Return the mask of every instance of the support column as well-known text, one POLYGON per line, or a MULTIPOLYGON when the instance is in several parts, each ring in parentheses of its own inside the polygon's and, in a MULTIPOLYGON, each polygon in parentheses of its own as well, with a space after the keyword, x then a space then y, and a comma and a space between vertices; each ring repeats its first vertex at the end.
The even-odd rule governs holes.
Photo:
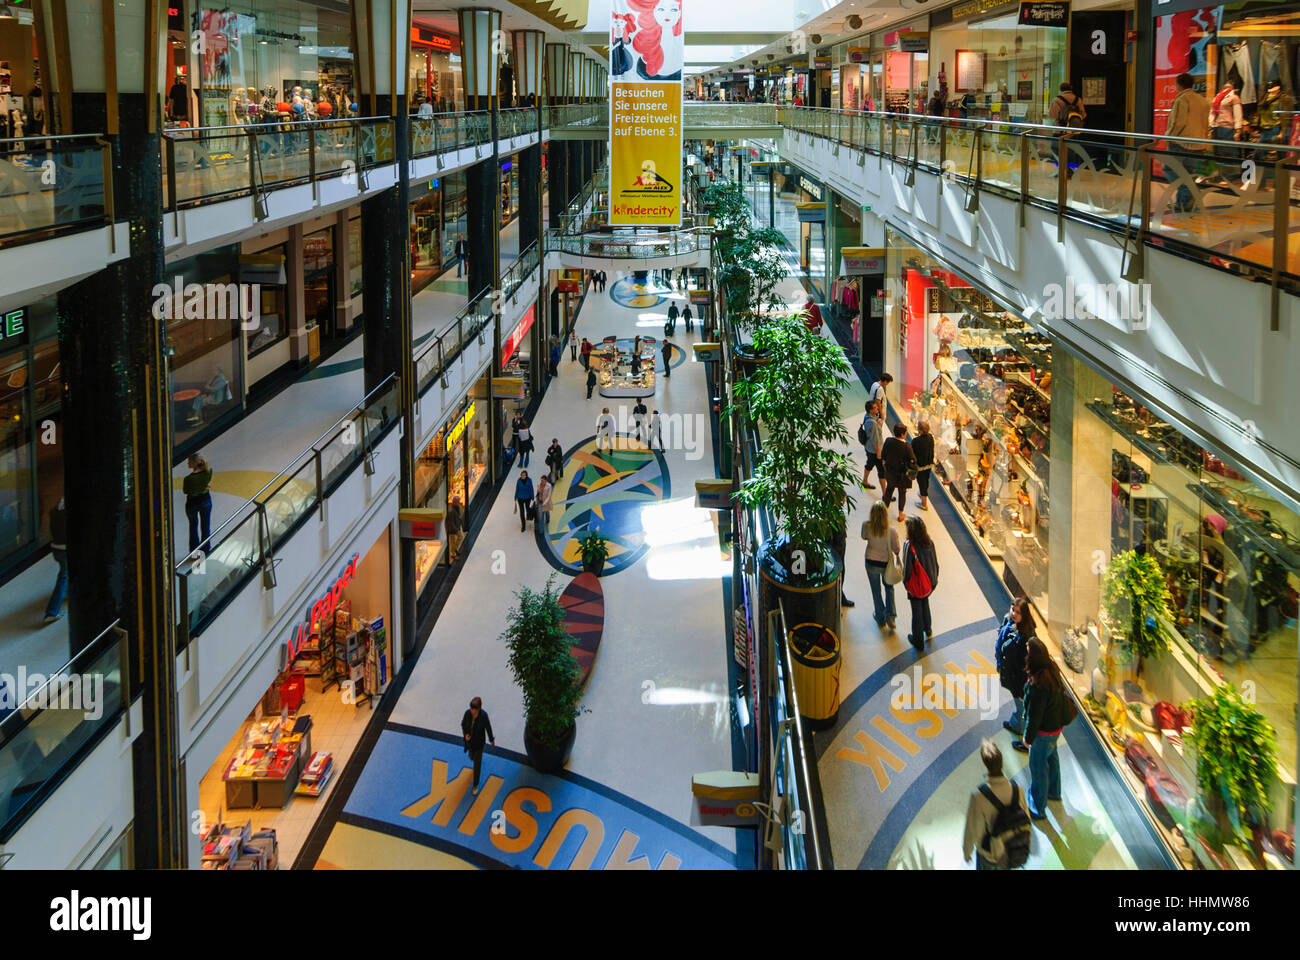
POLYGON ((521 151, 517 157, 520 168, 520 181, 519 248, 521 252, 534 242, 538 240, 542 222, 541 171, 541 145, 535 145, 521 151))
POLYGON ((72 93, 71 132, 111 132, 114 208, 117 219, 129 222, 129 256, 62 291, 58 298, 60 363, 63 386, 63 442, 69 578, 68 608, 70 657, 117 620, 129 636, 129 664, 122 665, 126 701, 142 694, 143 725, 132 747, 135 822, 134 862, 141 869, 184 867, 188 820, 180 774, 176 704, 176 614, 173 597, 172 422, 164 316, 155 315, 155 287, 166 282, 160 225, 162 214, 161 140, 153 96, 138 92, 72 93))
MULTIPOLYGON (((358 15, 358 78, 374 116, 393 117, 392 157, 398 176, 394 186, 360 202, 361 218, 363 287, 362 302, 364 388, 367 395, 394 373, 398 379, 396 410, 389 409, 389 416, 401 419, 399 506, 411 507, 414 499, 414 408, 417 386, 414 367, 411 321, 409 198, 409 109, 407 91, 410 52, 411 8, 409 0, 372 0, 365 19, 358 15), (392 38, 404 38, 395 47, 392 38)), ((397 569, 400 605, 394 619, 399 622, 402 658, 413 655, 416 643, 415 568, 413 540, 399 540, 397 569)), ((346 258, 345 235, 336 244, 336 256, 346 258)), ((340 294, 346 299, 346 284, 340 294)))
POLYGON ((569 182, 568 141, 551 140, 548 152, 549 183, 548 200, 549 226, 553 229, 558 229, 561 224, 560 217, 566 207, 569 182))

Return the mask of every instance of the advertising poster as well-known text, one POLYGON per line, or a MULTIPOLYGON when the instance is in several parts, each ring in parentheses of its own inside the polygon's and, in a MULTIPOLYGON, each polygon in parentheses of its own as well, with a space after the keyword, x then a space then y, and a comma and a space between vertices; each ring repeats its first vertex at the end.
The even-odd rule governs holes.
POLYGON ((611 7, 610 50, 610 190, 609 221, 611 225, 632 226, 650 225, 677 226, 681 224, 682 188, 682 70, 684 55, 683 13, 681 0, 614 0, 611 7))

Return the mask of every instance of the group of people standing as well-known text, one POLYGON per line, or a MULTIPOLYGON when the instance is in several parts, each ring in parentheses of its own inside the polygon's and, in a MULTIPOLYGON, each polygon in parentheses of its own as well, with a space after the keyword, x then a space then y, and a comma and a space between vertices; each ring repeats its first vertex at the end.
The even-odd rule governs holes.
MULTIPOLYGON (((553 491, 563 469, 564 457, 563 449, 557 438, 553 438, 544 459, 547 470, 534 484, 526 469, 522 469, 516 484, 514 497, 521 524, 521 532, 526 531, 528 521, 533 519, 535 526, 544 526, 552 505, 553 491)), ((527 465, 527 454, 522 444, 527 444, 526 450, 530 452, 533 445, 530 432, 526 423, 517 418, 521 456, 521 469, 527 465)))

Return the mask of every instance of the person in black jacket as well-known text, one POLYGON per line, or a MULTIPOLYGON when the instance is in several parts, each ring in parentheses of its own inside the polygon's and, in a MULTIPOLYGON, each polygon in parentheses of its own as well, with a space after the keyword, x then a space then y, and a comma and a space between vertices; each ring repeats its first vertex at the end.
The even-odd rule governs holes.
POLYGON ((466 750, 469 754, 473 764, 473 780, 472 793, 476 795, 479 791, 479 785, 482 756, 486 741, 495 746, 495 740, 489 717, 482 707, 481 698, 476 696, 471 701, 468 709, 462 717, 462 729, 466 750))
POLYGON ((889 507, 896 490, 898 495, 899 522, 904 521, 904 514, 906 491, 910 488, 911 478, 917 474, 917 462, 911 446, 906 442, 906 428, 900 421, 893 429, 893 436, 887 439, 882 446, 881 453, 885 483, 883 502, 889 507))
POLYGON ((463 235, 461 235, 454 247, 454 255, 456 260, 457 272, 457 278, 462 277, 462 270, 467 268, 468 245, 465 240, 463 235))
POLYGON ((1025 720, 1024 695, 1027 678, 1026 663, 1028 640, 1035 636, 1035 622, 1027 599, 1019 598, 1013 601, 999 631, 995 657, 1001 685, 1011 693, 1015 707, 1012 717, 1002 725, 1015 736, 1012 747, 1022 753, 1028 750, 1022 740, 1025 720))
POLYGON ((586 399, 591 399, 593 390, 597 385, 597 374, 595 369, 589 366, 586 382, 587 393, 586 394, 586 399))
POLYGON ((1042 641, 1033 636, 1027 643, 1027 669, 1028 679, 1025 689, 1025 707, 1026 721, 1024 741, 1029 747, 1029 765, 1030 785, 1027 798, 1030 816, 1038 821, 1046 818, 1045 803, 1062 800, 1061 774, 1057 742, 1064 727, 1074 719, 1075 710, 1059 671, 1042 641))
POLYGON ((934 464, 935 443, 929 422, 922 420, 917 426, 918 433, 911 441, 912 450, 917 464, 917 484, 920 497, 919 502, 920 509, 928 511, 928 498, 930 481, 934 464))
POLYGON ((902 546, 903 568, 903 585, 908 595, 912 611, 912 631, 907 637, 917 650, 922 650, 924 642, 933 640, 933 632, 929 599, 937 585, 939 570, 935 548, 923 521, 918 517, 907 517, 906 521, 907 539, 902 546), (915 569, 918 565, 929 578, 929 589, 924 593, 915 582, 915 569))
POLYGON ((552 443, 547 449, 545 461, 546 465, 550 468, 550 481, 553 485, 558 481, 563 464, 563 448, 559 444, 557 438, 553 438, 552 443))

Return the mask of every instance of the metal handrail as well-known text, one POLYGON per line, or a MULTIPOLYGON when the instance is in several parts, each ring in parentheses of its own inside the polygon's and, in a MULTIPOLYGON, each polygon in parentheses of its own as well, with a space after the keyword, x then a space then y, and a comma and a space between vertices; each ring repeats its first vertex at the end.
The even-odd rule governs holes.
MULTIPOLYGON (((273 488, 277 488, 297 472, 294 468, 309 454, 319 457, 321 445, 332 441, 341 427, 359 412, 364 413, 368 402, 385 392, 397 379, 397 374, 390 374, 382 383, 363 397, 362 401, 354 406, 306 448, 289 461, 289 465, 244 502, 224 521, 210 532, 208 540, 210 546, 217 542, 218 534, 231 524, 237 521, 241 523, 248 518, 245 509, 251 507, 256 511, 262 503, 262 496, 273 488)), ((175 565, 175 571, 180 577, 188 574, 184 569, 189 561, 189 555, 175 565)), ((324 498, 324 491, 318 488, 317 497, 324 498)))
MULTIPOLYGON (((43 697, 43 693, 58 679, 75 673, 74 666, 91 652, 108 634, 116 632, 120 643, 124 631, 117 630, 121 618, 115 620, 99 634, 85 645, 65 663, 56 670, 46 676, 44 682, 14 707, 12 712, 0 719, 0 748, 11 739, 14 730, 26 725, 26 720, 23 716, 24 711, 29 710, 28 703, 43 697)), ((123 686, 127 685, 123 676, 123 686)))
POLYGON ((476 314, 476 308, 490 296, 490 288, 486 287, 468 301, 434 337, 429 344, 421 349, 414 357, 414 364, 417 370, 416 393, 421 394, 449 369, 451 364, 457 357, 464 344, 463 322, 476 314), (457 334, 457 346, 455 351, 448 355, 441 355, 446 336, 454 327, 457 334), (435 352, 439 352, 439 360, 436 366, 423 375, 417 373, 421 364, 429 354, 435 352))
MULTIPOLYGON (((114 222, 113 165, 111 144, 100 134, 72 134, 0 139, 0 161, 17 166, 21 158, 45 157, 44 163, 29 168, 27 176, 14 169, 6 202, 17 205, 24 196, 34 198, 38 204, 49 204, 49 222, 21 225, 11 232, 0 234, 0 249, 61 233, 109 225, 114 222), (49 158, 71 155, 75 150, 90 153, 98 149, 101 181, 59 175, 60 184, 70 184, 62 197, 56 196, 57 188, 52 178, 47 178, 44 164, 54 162, 58 174, 60 162, 49 158), (86 216, 74 215, 84 206, 95 212, 86 216), (21 190, 24 184, 34 188, 29 191, 21 190)), ((29 213, 29 219, 38 219, 29 213)))

